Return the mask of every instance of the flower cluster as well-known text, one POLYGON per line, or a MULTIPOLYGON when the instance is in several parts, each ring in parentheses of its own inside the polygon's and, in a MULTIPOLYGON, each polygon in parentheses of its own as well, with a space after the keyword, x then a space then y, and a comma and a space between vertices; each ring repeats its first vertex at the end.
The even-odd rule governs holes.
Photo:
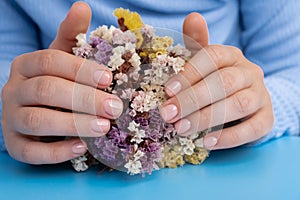
MULTIPOLYGON (((118 19, 119 28, 112 26, 101 26, 92 32, 87 43, 85 34, 80 34, 77 36, 78 44, 73 49, 74 54, 107 66, 113 72, 113 82, 105 91, 119 96, 123 101, 125 108, 121 116, 117 119, 111 121, 111 127, 109 132, 104 136, 96 138, 82 138, 88 145, 89 152, 95 159, 112 168, 122 170, 132 175, 137 174, 150 174, 155 170, 166 167, 173 168, 183 165, 187 162, 194 164, 199 164, 204 161, 208 154, 207 150, 203 147, 202 139, 205 133, 203 132, 184 137, 177 135, 173 124, 167 123, 162 120, 159 113, 158 108, 167 98, 164 91, 164 86, 171 76, 178 73, 183 70, 185 64, 191 55, 190 51, 179 45, 173 46, 173 39, 167 36, 162 37, 155 35, 154 28, 143 23, 137 13, 120 8, 115 10, 114 14, 118 19)), ((78 171, 82 171, 88 168, 88 163, 96 163, 93 161, 89 161, 92 157, 90 155, 77 158, 72 160, 74 168, 78 171)))

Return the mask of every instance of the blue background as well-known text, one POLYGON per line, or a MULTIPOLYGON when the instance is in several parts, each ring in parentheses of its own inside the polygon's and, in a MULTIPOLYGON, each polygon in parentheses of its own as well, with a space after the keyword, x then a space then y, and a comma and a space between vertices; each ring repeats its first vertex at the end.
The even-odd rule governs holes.
POLYGON ((187 165, 177 169, 163 169, 143 178, 140 176, 130 176, 122 172, 115 171, 111 172, 107 171, 98 175, 98 168, 93 168, 83 173, 77 173, 72 170, 70 163, 66 163, 58 165, 36 166, 27 165, 17 162, 12 159, 5 153, 0 153, 0 199, 120 199, 128 199, 132 200, 139 199, 248 199, 284 199, 289 200, 300 199, 299 179, 300 177, 300 161, 299 157, 300 147, 300 138, 296 137, 285 137, 257 147, 242 147, 229 150, 215 151, 211 153, 209 158, 200 166, 187 165))

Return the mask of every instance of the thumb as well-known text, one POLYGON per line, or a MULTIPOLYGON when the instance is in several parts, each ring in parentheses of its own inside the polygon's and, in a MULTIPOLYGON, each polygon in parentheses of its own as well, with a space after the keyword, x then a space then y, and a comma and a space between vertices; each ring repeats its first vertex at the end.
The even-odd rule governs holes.
POLYGON ((66 17, 60 25, 57 35, 53 42, 51 44, 49 48, 52 49, 58 49, 67 52, 72 52, 72 47, 74 47, 75 46, 77 41, 75 37, 80 33, 86 33, 90 24, 92 13, 90 8, 86 3, 82 2, 77 2, 72 5, 66 17))
POLYGON ((191 13, 185 18, 183 26, 184 41, 186 48, 190 50, 192 54, 193 55, 202 48, 208 45, 209 37, 208 32, 208 28, 205 20, 201 14, 197 13, 191 13))

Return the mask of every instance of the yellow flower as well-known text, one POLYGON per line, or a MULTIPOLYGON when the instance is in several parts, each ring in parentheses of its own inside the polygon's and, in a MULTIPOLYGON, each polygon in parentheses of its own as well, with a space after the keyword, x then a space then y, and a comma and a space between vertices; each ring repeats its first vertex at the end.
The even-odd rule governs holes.
POLYGON ((114 15, 119 19, 124 19, 124 24, 129 30, 140 29, 143 25, 143 23, 141 19, 139 14, 135 12, 130 12, 130 10, 128 9, 119 8, 114 11, 114 15))
POLYGON ((114 15, 118 18, 119 25, 122 26, 126 26, 124 27, 120 27, 122 31, 127 29, 132 31, 137 37, 138 38, 137 47, 139 47, 142 45, 143 41, 143 39, 140 29, 143 25, 143 23, 139 14, 135 12, 130 12, 130 10, 128 9, 119 8, 114 11, 114 15), (120 24, 121 23, 123 24, 120 24))

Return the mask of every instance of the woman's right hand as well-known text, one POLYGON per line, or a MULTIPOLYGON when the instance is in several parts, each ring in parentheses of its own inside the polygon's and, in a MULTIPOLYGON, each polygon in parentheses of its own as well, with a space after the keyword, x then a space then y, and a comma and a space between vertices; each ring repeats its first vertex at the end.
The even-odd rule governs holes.
POLYGON ((84 3, 80 2, 73 5, 65 20, 62 22, 56 38, 51 45, 50 49, 24 54, 15 58, 11 66, 11 71, 9 79, 2 91, 2 101, 3 105, 2 114, 2 128, 6 146, 9 153, 15 159, 26 163, 35 164, 46 164, 63 162, 82 155, 86 152, 86 146, 77 136, 90 137, 95 137, 103 135, 109 131, 110 125, 109 119, 118 117, 121 113, 123 109, 122 101, 117 97, 99 90, 99 88, 105 88, 109 86, 112 80, 112 74, 108 68, 91 61, 69 54, 72 48, 76 43, 75 36, 79 33, 87 31, 90 22, 91 14, 90 8, 84 3), (41 138, 45 136, 68 136, 73 139, 54 142, 42 142, 41 138), (73 112, 64 112, 55 108, 60 108, 75 111, 73 112))

